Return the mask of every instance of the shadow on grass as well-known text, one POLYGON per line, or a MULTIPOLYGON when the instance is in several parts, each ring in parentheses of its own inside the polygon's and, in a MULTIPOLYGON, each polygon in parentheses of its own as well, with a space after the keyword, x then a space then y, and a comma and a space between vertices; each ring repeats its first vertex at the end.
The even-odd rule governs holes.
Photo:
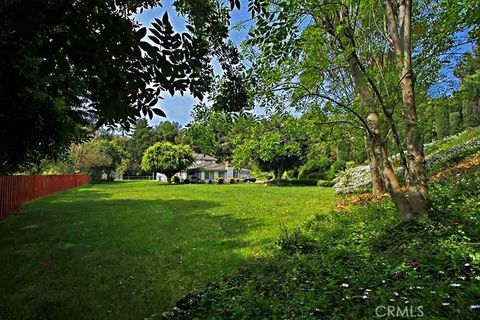
MULTIPOLYGON (((173 199, 114 199, 111 193, 88 188, 79 188, 62 194, 44 198, 28 204, 20 214, 0 223, 0 264, 2 268, 0 275, 0 319, 138 319, 169 308, 185 293, 202 289, 208 282, 228 275, 240 265, 254 259, 251 250, 252 243, 244 239, 247 234, 264 226, 258 220, 225 213, 219 214, 212 210, 220 205, 216 201, 173 199)), ((122 187, 121 183, 112 186, 122 187)))

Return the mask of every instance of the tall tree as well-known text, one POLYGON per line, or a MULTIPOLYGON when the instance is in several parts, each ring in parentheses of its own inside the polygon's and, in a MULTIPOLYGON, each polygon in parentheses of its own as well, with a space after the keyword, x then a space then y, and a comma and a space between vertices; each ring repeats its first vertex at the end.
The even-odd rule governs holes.
POLYGON ((215 1, 174 1, 174 8, 186 17, 188 32, 178 33, 174 31, 167 14, 153 22, 149 30, 139 25, 134 14, 145 9, 161 6, 162 0, 54 0, 50 1, 32 0, 1 1, 0 9, 0 103, 3 107, 0 112, 0 172, 13 172, 31 154, 50 156, 62 151, 72 142, 78 141, 83 137, 78 131, 86 126, 119 125, 128 130, 142 114, 151 118, 154 114, 165 116, 164 112, 156 107, 162 93, 189 92, 201 99, 209 91, 213 68, 210 63, 214 56, 219 56, 223 67, 233 62, 229 57, 231 51, 227 43, 229 11, 215 1))
POLYGON ((185 145, 177 145, 167 142, 159 142, 150 147, 146 150, 142 159, 142 169, 151 172, 159 172, 165 174, 169 185, 171 182, 171 178, 177 173, 188 168, 187 167, 192 164, 194 160, 192 151, 190 147, 185 145))
POLYGON ((238 167, 246 166, 254 164, 259 167, 262 171, 269 172, 273 172, 275 180, 280 180, 285 172, 300 165, 302 158, 306 152, 306 138, 299 121, 290 115, 276 115, 269 119, 264 119, 257 122, 253 122, 250 127, 244 127, 243 132, 234 138, 233 164, 238 167))

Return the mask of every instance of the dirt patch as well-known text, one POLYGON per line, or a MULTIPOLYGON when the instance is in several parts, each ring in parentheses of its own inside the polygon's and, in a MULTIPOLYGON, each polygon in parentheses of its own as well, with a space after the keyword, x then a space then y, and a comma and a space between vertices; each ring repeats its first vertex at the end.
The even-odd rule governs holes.
POLYGON ((447 177, 452 175, 456 175, 460 174, 474 171, 480 168, 480 157, 477 153, 477 155, 472 156, 462 160, 452 167, 447 168, 435 174, 430 177, 430 181, 438 182, 443 180, 447 177))

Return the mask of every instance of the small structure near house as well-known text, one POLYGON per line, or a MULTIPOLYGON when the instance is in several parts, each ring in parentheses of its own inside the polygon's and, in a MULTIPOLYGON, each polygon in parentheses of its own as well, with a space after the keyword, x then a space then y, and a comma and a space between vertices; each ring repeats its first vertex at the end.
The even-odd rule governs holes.
MULTIPOLYGON (((187 179, 191 181, 202 181, 206 182, 210 181, 214 181, 218 178, 222 178, 226 179, 231 178, 239 179, 250 178, 250 170, 245 168, 237 169, 232 166, 227 162, 224 164, 218 163, 216 158, 205 154, 194 154, 194 163, 185 170, 177 174, 182 181, 187 179)), ((157 174, 157 180, 162 180, 162 174, 157 174)))

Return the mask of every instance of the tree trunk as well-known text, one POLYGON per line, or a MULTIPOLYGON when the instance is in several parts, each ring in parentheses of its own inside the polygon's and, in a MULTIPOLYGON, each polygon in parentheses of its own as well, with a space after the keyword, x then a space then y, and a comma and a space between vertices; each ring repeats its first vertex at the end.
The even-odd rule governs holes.
POLYGON ((405 76, 402 82, 402 95, 404 103, 404 114, 406 123, 407 143, 407 156, 409 160, 407 179, 408 177, 408 195, 413 211, 420 216, 428 216, 428 191, 427 180, 424 167, 424 162, 423 141, 417 123, 417 119, 412 76, 410 72, 405 76))
POLYGON ((390 37, 394 46, 397 59, 397 65, 400 72, 400 77, 402 97, 406 127, 407 141, 407 149, 408 169, 407 173, 408 185, 408 196, 411 207, 415 215, 420 216, 428 216, 428 193, 427 180, 424 168, 424 158, 422 138, 417 123, 416 105, 414 95, 414 80, 411 59, 412 31, 411 27, 412 17, 412 0, 404 0, 400 1, 397 16, 392 0, 384 0, 386 15, 390 33, 390 37))
POLYGON ((165 174, 165 175, 167 179, 167 184, 171 184, 171 180, 172 176, 171 174, 165 174))
POLYGON ((398 178, 391 164, 383 142, 381 137, 379 121, 377 113, 373 110, 371 110, 367 120, 371 133, 371 140, 378 166, 384 179, 386 188, 394 203, 401 218, 405 220, 412 218, 412 209, 406 196, 402 191, 398 178))
POLYGON ((380 195, 385 193, 384 180, 381 173, 379 169, 379 165, 377 159, 375 155, 375 149, 371 139, 369 138, 367 133, 365 138, 367 150, 368 160, 371 174, 372 186, 372 193, 375 195, 380 195))
POLYGON ((277 179, 277 181, 282 179, 283 173, 285 172, 284 169, 280 168, 276 168, 274 171, 274 177, 276 181, 277 179))

